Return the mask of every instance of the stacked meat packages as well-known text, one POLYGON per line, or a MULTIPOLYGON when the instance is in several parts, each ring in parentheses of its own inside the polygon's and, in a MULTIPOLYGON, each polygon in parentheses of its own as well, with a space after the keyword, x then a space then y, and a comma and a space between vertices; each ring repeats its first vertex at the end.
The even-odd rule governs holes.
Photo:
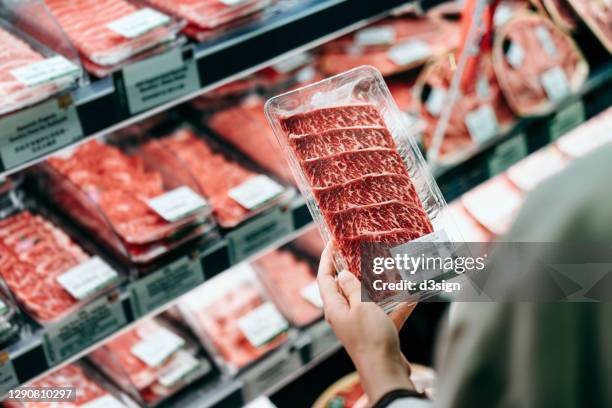
POLYGON ((164 45, 174 40, 178 31, 182 28, 183 24, 160 12, 151 8, 139 6, 126 0, 106 0, 101 2, 94 0, 44 0, 48 7, 80 54, 85 67, 96 76, 104 76, 121 66, 125 62, 143 53, 161 49, 164 45))
POLYGON ((257 259, 253 264, 259 278, 276 305, 286 318, 295 326, 304 326, 317 320, 322 317, 322 303, 315 277, 315 273, 313 265, 307 261, 300 258, 288 250, 275 250, 257 259))
POLYGON ((163 162, 163 165, 186 183, 195 183, 196 187, 208 201, 213 209, 213 213, 220 226, 227 228, 233 227, 260 212, 278 204, 286 199, 289 191, 268 177, 247 168, 229 157, 218 149, 214 149, 207 141, 197 135, 191 127, 184 126, 179 128, 164 138, 151 140, 142 149, 143 153, 154 160, 163 162), (173 157, 169 157, 168 152, 171 152, 173 157))
POLYGON ((145 163, 141 158, 125 153, 118 148, 94 140, 81 145, 66 157, 58 156, 50 159, 45 169, 50 183, 45 190, 56 204, 91 231, 97 237, 121 256, 137 263, 147 263, 186 241, 207 232, 213 226, 209 220, 210 210, 205 201, 195 192, 168 174, 163 174, 145 163), (177 207, 176 202, 183 204, 177 207))
MULTIPOLYGON (((29 401, 4 401, 2 405, 8 408, 68 408, 91 407, 136 408, 136 404, 125 395, 118 392, 99 375, 95 375, 89 367, 75 363, 71 363, 60 369, 56 370, 42 378, 28 385, 37 389, 55 389, 76 393, 76 398, 72 399, 73 395, 63 395, 63 402, 39 400, 29 401)), ((58 392, 58 398, 62 395, 58 392)))
POLYGON ((185 319, 204 344, 208 345, 219 364, 229 373, 233 373, 253 362, 280 345, 286 340, 288 324, 272 302, 268 300, 259 285, 254 271, 249 265, 243 263, 214 278, 184 297, 178 304, 179 308, 185 319))
POLYGON ((49 323, 57 320, 78 307, 82 302, 87 301, 100 292, 117 284, 120 275, 97 257, 91 257, 77 244, 70 239, 63 231, 40 215, 35 215, 25 209, 0 221, 0 273, 17 299, 28 313, 41 323, 49 323))
POLYGON ((179 331, 160 319, 156 318, 139 322, 135 327, 110 341, 90 354, 89 358, 109 376, 116 384, 138 401, 146 406, 152 406, 174 394, 209 371, 211 367, 208 362, 196 357, 197 347, 179 331))

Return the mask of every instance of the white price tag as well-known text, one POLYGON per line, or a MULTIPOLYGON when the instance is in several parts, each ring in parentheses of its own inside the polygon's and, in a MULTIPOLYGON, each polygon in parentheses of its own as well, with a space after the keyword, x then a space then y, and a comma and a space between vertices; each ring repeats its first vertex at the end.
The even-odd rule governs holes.
POLYGON ((549 32, 547 28, 543 26, 538 26, 535 30, 536 36, 542 47, 549 56, 555 58, 558 56, 558 51, 549 32))
POLYGON ((162 327, 154 332, 147 335, 143 340, 132 347, 130 352, 150 367, 158 367, 172 355, 179 350, 185 345, 185 340, 173 332, 162 327))
POLYGON ((18 81, 27 86, 35 86, 50 82, 66 76, 71 76, 79 74, 79 67, 61 55, 52 57, 10 71, 10 74, 15 77, 18 81))
POLYGON ((284 192, 284 187, 268 177, 264 175, 258 175, 235 187, 228 192, 229 197, 242 206, 250 210, 255 209, 272 200, 280 195, 284 192))
POLYGON ((565 97, 570 94, 570 90, 568 81, 564 71, 558 66, 556 66, 541 74, 540 79, 546 93, 550 101, 557 102, 561 100, 565 97))
POLYGON ((131 39, 136 38, 161 26, 168 24, 170 20, 170 17, 158 11, 148 7, 145 7, 137 11, 126 16, 122 17, 107 24, 106 27, 124 37, 131 39))
POLYGON ((277 63, 273 65, 274 70, 282 74, 286 74, 291 72, 309 63, 311 59, 310 54, 303 52, 283 59, 277 63))
POLYGON ((228 6, 235 6, 243 3, 248 0, 221 0, 222 3, 228 6))
POLYGON ((314 306, 319 308, 323 308, 323 304, 318 285, 316 281, 314 281, 302 288, 300 292, 303 297, 314 306))
POLYGON ((187 352, 182 352, 184 353, 177 354, 176 358, 168 365, 170 366, 164 368, 159 377, 158 380, 161 385, 168 388, 173 387, 178 383, 200 368, 201 364, 196 358, 187 352))
POLYGON ((182 186, 149 200, 146 204, 167 221, 172 222, 182 219, 204 208, 207 204, 206 200, 192 190, 188 187, 182 186))
POLYGON ((282 316, 271 302, 266 302, 238 320, 238 326, 252 346, 259 347, 267 343, 272 340, 288 328, 288 323, 282 316))
POLYGON ((409 65, 427 58, 431 55, 431 50, 428 44, 420 40, 411 40, 392 47, 391 48, 388 53, 388 58, 397 65, 402 66, 409 65))
POLYGON ((432 116, 437 117, 441 114, 444 104, 446 97, 446 90, 441 88, 433 87, 431 91, 426 102, 426 109, 432 116))
POLYGON ((495 12, 494 17, 494 27, 498 28, 504 25, 508 21, 512 18, 513 14, 512 8, 507 5, 501 4, 503 5, 498 6, 495 12))
POLYGON ((522 47, 518 43, 512 42, 506 54, 506 58, 508 62, 514 69, 518 70, 522 67, 525 57, 525 53, 522 47))
POLYGON ((482 106, 466 115, 465 120, 466 125, 470 134, 478 143, 482 143, 494 136, 499 132, 499 127, 496 115, 491 105, 486 105, 482 106))
POLYGON ((70 293, 75 299, 82 300, 87 298, 93 294, 117 281, 118 277, 118 273, 99 257, 94 256, 88 260, 60 275, 56 278, 60 285, 70 293))
POLYGON ((360 46, 381 45, 391 44, 395 41, 396 35, 394 28, 391 26, 386 25, 384 26, 380 26, 367 28, 360 30, 356 32, 354 41, 356 45, 360 46))
POLYGON ((112 395, 108 394, 101 397, 97 398, 82 405, 80 405, 80 408, 125 408, 125 405, 112 395))
POLYGON ((490 89, 488 79, 484 77, 482 77, 478 79, 476 86, 476 90, 477 96, 481 99, 488 99, 490 96, 490 89))

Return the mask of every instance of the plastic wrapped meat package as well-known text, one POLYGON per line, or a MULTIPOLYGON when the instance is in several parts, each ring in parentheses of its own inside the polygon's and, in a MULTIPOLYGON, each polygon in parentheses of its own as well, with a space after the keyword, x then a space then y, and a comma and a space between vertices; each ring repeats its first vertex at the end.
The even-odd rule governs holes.
POLYGON ((272 93, 304 86, 323 79, 322 75, 316 68, 317 57, 308 52, 301 52, 284 58, 275 64, 258 71, 256 75, 259 77, 260 83, 265 93, 272 93))
MULTIPOLYGON (((465 151, 507 130, 514 122, 514 117, 501 90, 492 67, 490 56, 483 55, 480 61, 480 66, 476 80, 470 87, 465 95, 461 95, 456 99, 452 109, 450 118, 438 154, 439 162, 452 162, 458 160, 465 151)), ((425 123, 424 142, 426 149, 432 148, 434 135, 444 109, 455 72, 451 65, 449 55, 445 55, 430 63, 420 74, 415 89, 417 111, 425 123)))
POLYGON ((268 177, 244 166, 200 136, 190 126, 181 126, 164 137, 151 140, 142 146, 141 153, 147 162, 153 162, 165 167, 167 171, 182 180, 185 184, 193 185, 194 190, 200 191, 212 207, 214 216, 221 227, 232 228, 259 213, 286 201, 293 194, 290 190, 268 177))
POLYGON ((210 362, 199 357, 197 345, 183 333, 158 317, 138 322, 135 327, 109 341, 91 353, 88 358, 117 384, 124 391, 145 406, 153 406, 175 394, 185 387, 206 374, 212 369, 210 362))
POLYGON ((82 363, 71 363, 27 385, 31 387, 40 388, 73 388, 76 395, 76 400, 72 401, 53 402, 43 401, 4 401, 3 406, 7 408, 83 408, 92 407, 125 408, 138 408, 137 404, 126 395, 117 390, 89 366, 82 363))
POLYGON ((24 204, 20 204, 20 208, 0 220, 0 274, 15 297, 26 312, 41 324, 50 324, 76 310, 99 294, 116 286, 123 279, 121 275, 102 259, 87 252, 60 228, 43 215, 23 208, 24 204))
POLYGON ((496 236, 500 236, 508 232, 519 211, 524 199, 524 195, 503 176, 498 176, 488 181, 469 191, 462 196, 461 202, 466 210, 475 220, 489 231, 496 236))
POLYGON ((531 116, 548 114, 564 98, 580 89, 588 76, 589 69, 585 59, 572 39, 547 19, 532 13, 517 14, 496 33, 493 51, 493 65, 501 88, 512 110, 519 116, 531 116))
POLYGON ((452 218, 454 219, 466 242, 475 243, 484 243, 492 241, 494 237, 493 234, 477 222, 465 209, 460 201, 455 201, 448 205, 448 211, 452 214, 452 218))
POLYGON ((49 159, 43 167, 39 179, 43 181, 43 191, 55 204, 92 233, 96 238, 122 258, 138 264, 148 263, 183 243, 201 236, 214 228, 210 207, 202 197, 171 174, 162 171, 134 154, 127 153, 115 146, 93 140, 49 159), (177 207, 176 202, 182 203, 177 207))
POLYGON ((70 88, 76 86, 83 77, 83 71, 79 64, 51 51, 23 34, 19 33, 0 18, 0 115, 8 113, 32 105, 70 88))
POLYGON ((303 233, 293 241, 293 245, 301 251, 309 256, 314 259, 319 259, 325 247, 325 243, 319 231, 316 227, 312 227, 303 233))
POLYGON ((254 271, 248 263, 242 263, 215 277, 185 296, 179 301, 178 306, 184 318, 203 344, 207 345, 220 366, 227 372, 232 374, 248 365, 284 343, 287 338, 288 323, 260 287, 254 271))
POLYGON ((47 6, 64 30, 66 34, 80 54, 85 66, 89 71, 98 76, 104 76, 116 69, 120 68, 121 64, 145 52, 150 52, 174 41, 184 23, 149 7, 143 7, 141 3, 124 0, 44 0, 47 6))
POLYGON ((608 108, 606 111, 602 112, 593 118, 582 124, 559 139, 555 144, 563 154, 574 158, 581 157, 608 143, 612 143, 612 108, 608 108))
MULTIPOLYGON (((452 242, 461 238, 456 229, 442 214, 445 203, 410 133, 402 113, 394 103, 380 73, 371 67, 361 67, 346 73, 271 99, 266 106, 266 114, 288 159, 302 193, 307 199, 308 206, 326 241, 333 240, 338 251, 335 258, 336 266, 348 270, 361 278, 362 244, 399 245, 435 233, 427 238, 433 241, 452 242)), ((389 300, 376 298, 382 304, 389 300)), ((379 297, 381 293, 367 293, 379 297)))
POLYGON ((240 1, 228 0, 147 0, 147 2, 163 11, 181 18, 187 20, 190 25, 193 25, 200 29, 210 29, 218 27, 263 9, 274 2, 271 0, 244 0, 240 1))
POLYGON ((457 24, 427 17, 423 18, 403 17, 383 21, 322 46, 322 51, 319 61, 319 66, 322 72, 328 75, 335 75, 362 65, 370 65, 376 68, 385 76, 393 75, 422 65, 429 59, 448 52, 459 45, 459 28, 457 24))
POLYGON ((550 177, 561 171, 568 165, 569 161, 555 146, 549 146, 534 153, 509 168, 506 172, 507 177, 520 189, 525 192, 533 190, 536 186, 550 177))
POLYGON ((292 324, 298 327, 305 326, 323 317, 322 306, 323 306, 316 280, 316 272, 312 263, 300 257, 288 250, 280 249, 272 251, 252 262, 252 266, 256 271, 260 280, 277 307, 292 324))
POLYGON ((609 52, 612 53, 612 3, 608 0, 592 0, 588 1, 582 0, 567 0, 574 10, 589 27, 609 52))
POLYGON ((253 95, 241 101, 238 105, 214 112, 207 120, 207 126, 220 137, 247 156, 265 170, 278 177, 285 182, 295 184, 291 171, 278 145, 274 139, 274 135, 267 122, 264 112, 264 102, 260 97, 253 95))

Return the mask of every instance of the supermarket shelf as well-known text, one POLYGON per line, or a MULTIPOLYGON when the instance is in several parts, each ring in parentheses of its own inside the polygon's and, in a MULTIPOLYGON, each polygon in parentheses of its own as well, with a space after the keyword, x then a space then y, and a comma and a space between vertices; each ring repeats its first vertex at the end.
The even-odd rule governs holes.
POLYGON ((447 201, 451 201, 476 186, 502 172, 528 155, 556 140, 561 136, 612 105, 612 63, 607 63, 596 69, 579 93, 570 96, 559 104, 554 113, 541 117, 520 119, 509 132, 495 137, 484 143, 474 150, 466 153, 457 164, 442 167, 435 169, 434 174, 440 188, 447 201))
MULTIPOLYGON (((134 63, 113 75, 76 90, 71 96, 48 101, 0 120, 0 139, 4 140, 0 153, 0 175, 6 175, 28 166, 62 148, 79 143, 89 138, 115 130, 184 102, 239 77, 271 64, 285 56, 311 48, 387 15, 395 8, 406 4, 406 0, 388 0, 381 2, 366 0, 303 0, 286 9, 223 35, 214 40, 198 44, 191 43, 163 54, 134 63)), ((424 0, 420 4, 425 10, 442 0, 424 0)))

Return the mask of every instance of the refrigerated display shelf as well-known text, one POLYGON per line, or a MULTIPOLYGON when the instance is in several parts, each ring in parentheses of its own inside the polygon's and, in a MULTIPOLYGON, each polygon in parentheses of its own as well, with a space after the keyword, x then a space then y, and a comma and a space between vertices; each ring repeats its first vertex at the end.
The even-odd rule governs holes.
MULTIPOLYGON (((396 8, 407 4, 406 0, 388 0, 380 3, 367 0, 303 0, 262 19, 203 43, 190 43, 162 54, 133 63, 112 75, 80 88, 66 96, 50 100, 0 119, 0 175, 10 174, 43 159, 61 148, 82 142, 88 138, 110 132, 184 102, 239 77, 256 71, 288 55, 309 49, 386 16, 396 8)), ((441 0, 421 0, 417 5, 425 10, 441 2, 441 0)))

